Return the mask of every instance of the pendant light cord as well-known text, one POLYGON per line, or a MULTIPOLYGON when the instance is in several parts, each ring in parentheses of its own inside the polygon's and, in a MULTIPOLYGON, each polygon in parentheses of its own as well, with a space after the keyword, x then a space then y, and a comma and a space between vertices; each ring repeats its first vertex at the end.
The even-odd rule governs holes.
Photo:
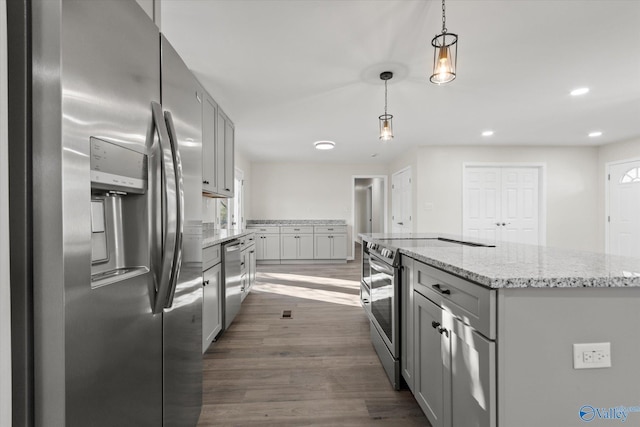
POLYGON ((446 33, 447 32, 446 25, 445 5, 445 0, 442 0, 442 33, 446 33))
POLYGON ((385 80, 385 116, 387 116, 387 80, 385 80))

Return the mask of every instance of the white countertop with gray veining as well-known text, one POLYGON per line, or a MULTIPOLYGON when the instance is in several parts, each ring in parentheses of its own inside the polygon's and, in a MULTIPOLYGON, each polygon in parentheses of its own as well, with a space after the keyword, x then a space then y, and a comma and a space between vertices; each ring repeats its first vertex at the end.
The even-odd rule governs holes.
POLYGON ((386 239, 394 239, 393 246, 401 253, 432 266, 491 288, 574 287, 640 287, 640 258, 621 257, 592 252, 555 248, 551 247, 501 242, 496 242, 494 247, 478 247, 452 244, 447 246, 427 246, 423 239, 436 239, 440 237, 458 240, 469 240, 452 235, 428 233, 414 234, 360 234, 364 240, 385 243, 386 239))

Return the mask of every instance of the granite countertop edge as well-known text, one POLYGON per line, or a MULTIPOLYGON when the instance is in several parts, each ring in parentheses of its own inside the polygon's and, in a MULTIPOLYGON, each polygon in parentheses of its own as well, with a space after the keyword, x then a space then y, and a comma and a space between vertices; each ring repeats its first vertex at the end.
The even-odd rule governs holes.
POLYGON ((295 220, 247 220, 247 227, 252 226, 287 226, 310 225, 340 225, 347 226, 346 220, 295 220))
MULTIPOLYGON (((640 287, 640 258, 621 257, 599 253, 542 246, 497 242, 495 248, 452 247, 448 248, 431 247, 425 248, 411 247, 411 241, 417 239, 433 239, 440 237, 452 238, 456 236, 433 233, 422 233, 411 235, 377 234, 359 234, 367 241, 375 241, 384 244, 386 239, 406 239, 407 243, 404 247, 400 242, 395 247, 400 253, 439 269, 491 289, 542 288, 633 288, 640 287)), ((463 240, 458 235, 457 240, 463 240)))
POLYGON ((204 233, 203 238, 202 245, 203 249, 208 247, 227 242, 234 239, 256 233, 252 230, 244 229, 246 230, 235 230, 223 232, 218 231, 214 233, 204 233))

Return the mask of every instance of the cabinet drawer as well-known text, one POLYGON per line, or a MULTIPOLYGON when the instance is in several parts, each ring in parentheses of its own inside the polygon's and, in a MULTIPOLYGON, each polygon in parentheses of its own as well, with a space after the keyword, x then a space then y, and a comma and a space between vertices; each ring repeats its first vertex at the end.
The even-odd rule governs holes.
POLYGON ((245 243, 247 247, 253 245, 251 244, 255 244, 256 234, 254 233, 252 233, 245 236, 245 243))
POLYGON ((253 227, 248 227, 251 231, 255 231, 256 233, 265 234, 279 234, 280 232, 280 227, 278 226, 266 226, 256 227, 252 226, 253 227))
POLYGON ((420 293, 484 335, 490 339, 496 339, 496 291, 470 282, 429 266, 420 262, 414 262, 414 290, 420 293))
POLYGON ((211 246, 203 249, 203 270, 206 270, 217 264, 221 262, 221 247, 218 243, 218 245, 211 246))
POLYGON ((317 233, 324 233, 331 234, 346 233, 347 231, 346 226, 340 226, 314 226, 314 232, 317 233))
POLYGON ((302 234, 300 233, 308 234, 312 234, 314 230, 312 226, 301 226, 295 227, 287 226, 285 227, 280 227, 280 229, 281 233, 286 234, 302 234))

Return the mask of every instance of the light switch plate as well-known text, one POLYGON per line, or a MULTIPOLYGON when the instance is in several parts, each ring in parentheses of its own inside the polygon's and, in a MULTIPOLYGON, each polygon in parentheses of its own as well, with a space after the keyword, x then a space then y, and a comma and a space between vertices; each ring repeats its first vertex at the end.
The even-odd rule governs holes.
POLYGON ((587 343, 573 344, 573 365, 574 369, 583 369, 604 368, 611 367, 611 350, 609 341, 604 343, 587 343))

